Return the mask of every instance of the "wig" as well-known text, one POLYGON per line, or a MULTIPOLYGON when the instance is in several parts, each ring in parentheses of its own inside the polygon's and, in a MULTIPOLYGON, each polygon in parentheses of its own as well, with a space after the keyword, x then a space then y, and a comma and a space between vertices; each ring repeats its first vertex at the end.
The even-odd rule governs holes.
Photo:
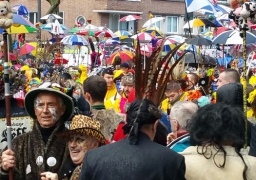
POLYGON ((242 156, 239 151, 242 148, 246 141, 245 138, 245 124, 246 118, 243 113, 239 107, 232 107, 228 105, 221 103, 207 105, 199 109, 190 122, 187 127, 190 135, 190 140, 191 145, 197 145, 202 146, 202 150, 198 151, 199 154, 204 155, 204 157, 208 159, 212 157, 212 154, 208 157, 206 156, 207 146, 214 146, 218 151, 213 155, 213 159, 216 166, 220 168, 224 168, 226 160, 226 152, 223 147, 227 142, 232 144, 236 152, 242 160, 244 164, 243 178, 246 180, 246 171, 248 168, 242 156), (223 164, 217 164, 215 161, 215 156, 220 152, 224 152, 224 159, 223 164))

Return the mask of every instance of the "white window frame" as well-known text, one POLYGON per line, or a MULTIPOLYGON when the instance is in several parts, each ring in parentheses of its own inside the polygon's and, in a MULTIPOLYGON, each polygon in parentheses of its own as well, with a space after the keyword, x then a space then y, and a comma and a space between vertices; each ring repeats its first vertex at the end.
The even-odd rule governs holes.
MULTIPOLYGON (((179 20, 178 16, 166 16, 166 31, 167 33, 178 34, 179 32, 179 20), (177 20, 177 32, 171 32, 173 31, 169 32, 168 29, 168 18, 176 18, 177 20)), ((172 29, 172 28, 171 27, 171 29, 172 29)))
POLYGON ((33 24, 36 24, 37 23, 37 19, 38 13, 36 12, 32 12, 34 11, 28 13, 30 14, 27 16, 29 16, 28 20, 33 24), (32 13, 34 17, 34 23, 33 21, 32 23, 30 18, 32 17, 32 13))
POLYGON ((59 16, 63 18, 64 19, 58 21, 62 21, 62 23, 59 23, 64 25, 65 21, 65 15, 64 11, 60 11, 59 14, 59 16), (61 14, 60 13, 62 13, 62 17, 61 14))

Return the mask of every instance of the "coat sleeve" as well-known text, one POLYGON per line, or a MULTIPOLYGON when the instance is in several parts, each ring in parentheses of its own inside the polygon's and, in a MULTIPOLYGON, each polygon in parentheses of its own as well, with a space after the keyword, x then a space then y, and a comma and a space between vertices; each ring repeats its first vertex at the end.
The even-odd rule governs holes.
POLYGON ((183 155, 179 165, 176 176, 175 180, 186 180, 185 176, 186 168, 185 161, 185 157, 184 159, 183 155))
POLYGON ((79 180, 91 180, 90 169, 90 164, 88 163, 88 159, 90 152, 89 150, 85 155, 83 162, 82 169, 81 167, 81 172, 79 176, 79 180))
POLYGON ((250 146, 249 155, 256 157, 256 124, 252 124, 251 129, 251 135, 250 146))

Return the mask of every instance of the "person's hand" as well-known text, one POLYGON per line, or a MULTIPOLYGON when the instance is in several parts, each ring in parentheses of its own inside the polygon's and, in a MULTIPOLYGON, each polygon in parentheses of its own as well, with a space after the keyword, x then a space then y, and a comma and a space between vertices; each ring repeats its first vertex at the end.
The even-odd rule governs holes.
POLYGON ((15 155, 13 151, 9 149, 8 149, 4 151, 3 152, 1 158, 1 166, 4 171, 8 171, 11 168, 15 167, 16 161, 15 156, 13 155, 15 155))
POLYGON ((175 134, 172 132, 173 133, 169 133, 167 136, 167 144, 169 144, 177 138, 175 134))
POLYGON ((42 172, 44 173, 41 173, 41 180, 58 180, 58 176, 57 173, 46 172, 42 172))

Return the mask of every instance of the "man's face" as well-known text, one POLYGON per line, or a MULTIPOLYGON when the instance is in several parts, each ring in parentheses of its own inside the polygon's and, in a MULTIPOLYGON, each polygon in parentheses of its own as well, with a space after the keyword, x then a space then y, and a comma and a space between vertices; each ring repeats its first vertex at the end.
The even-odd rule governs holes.
POLYGON ((112 86, 114 82, 113 79, 114 75, 104 74, 103 78, 106 80, 108 88, 109 87, 111 87, 112 86))
POLYGON ((68 144, 70 154, 72 161, 76 164, 81 164, 83 162, 84 156, 87 151, 96 147, 95 144, 92 143, 91 138, 91 137, 83 135, 84 134, 76 134, 72 136, 71 136, 69 141, 68 144))
POLYGON ((126 74, 127 74, 129 69, 124 67, 122 67, 121 70, 126 74))
POLYGON ((193 86, 194 86, 194 80, 192 79, 192 75, 188 74, 187 76, 188 80, 188 86, 189 88, 193 86))
POLYGON ((60 117, 64 114, 66 107, 64 104, 61 104, 57 95, 53 93, 40 93, 36 98, 34 102, 34 108, 35 114, 40 125, 44 128, 49 128, 53 126, 58 122, 60 117))
POLYGON ((165 93, 166 97, 168 98, 170 102, 173 102, 179 97, 180 93, 181 92, 177 92, 170 91, 166 92, 165 93))
POLYGON ((129 97, 129 95, 131 91, 134 87, 135 86, 130 84, 127 84, 123 85, 123 91, 126 97, 129 97))
POLYGON ((229 83, 230 82, 226 80, 225 73, 220 73, 216 84, 217 85, 217 89, 224 85, 229 83))

